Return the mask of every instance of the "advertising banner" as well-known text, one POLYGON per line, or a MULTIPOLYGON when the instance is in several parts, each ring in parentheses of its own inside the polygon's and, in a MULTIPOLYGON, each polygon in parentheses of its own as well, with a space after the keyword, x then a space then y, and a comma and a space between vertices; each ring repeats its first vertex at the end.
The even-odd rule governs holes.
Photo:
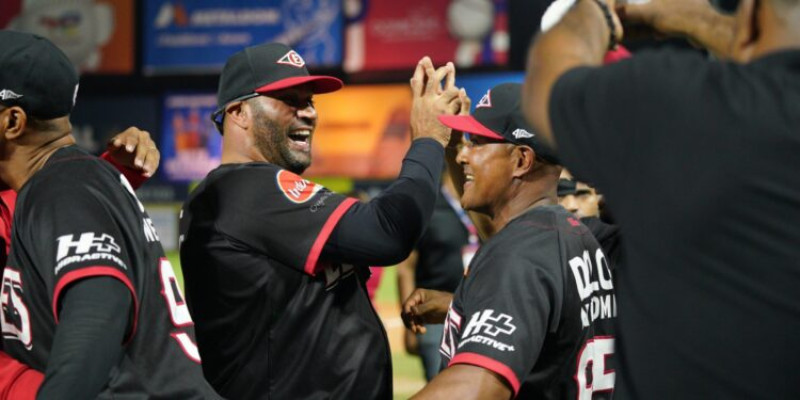
POLYGON ((343 67, 347 72, 401 69, 412 68, 422 56, 429 55, 437 65, 453 60, 458 67, 489 66, 503 65, 507 63, 509 43, 507 0, 415 0, 395 1, 373 0, 346 0, 345 12, 348 22, 346 32, 346 56, 343 67))
POLYGON ((71 114, 72 131, 78 145, 95 154, 99 154, 105 151, 107 141, 117 134, 132 126, 135 126, 150 133, 154 140, 156 140, 160 122, 158 118, 160 104, 157 96, 150 96, 122 94, 111 96, 101 96, 79 95, 76 105, 71 114))
POLYGON ((310 66, 338 66, 342 61, 342 33, 343 25, 341 0, 209 0, 187 1, 163 0, 145 0, 143 17, 144 29, 144 70, 147 74, 170 73, 210 73, 219 72, 230 55, 248 46, 275 41, 290 45, 303 57, 310 66))
POLYGON ((0 28, 33 33, 47 38, 60 48, 82 72, 110 74, 131 74, 134 68, 133 0, 1 0, 0 5, 0 28))
POLYGON ((159 144, 162 155, 161 164, 162 175, 169 182, 183 182, 200 180, 205 178, 206 174, 219 165, 221 153, 221 136, 217 131, 210 119, 211 115, 216 107, 216 94, 168 94, 164 99, 162 116, 161 135, 159 144))
POLYGON ((305 176, 344 176, 359 179, 391 179, 398 176, 402 160, 410 144, 409 120, 411 95, 408 85, 376 85, 350 86, 334 93, 316 96, 314 99, 319 118, 318 124, 313 139, 312 151, 313 161, 305 176))

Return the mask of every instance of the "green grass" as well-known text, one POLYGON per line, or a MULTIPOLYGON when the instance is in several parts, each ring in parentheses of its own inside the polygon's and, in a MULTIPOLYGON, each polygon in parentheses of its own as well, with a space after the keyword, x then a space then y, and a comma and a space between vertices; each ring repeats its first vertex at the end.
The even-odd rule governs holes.
MULTIPOLYGON (((402 349, 393 349, 392 356, 394 387, 394 400, 407 399, 417 391, 424 383, 424 377, 421 362, 418 357, 409 355, 402 349)), ((396 268, 385 268, 375 298, 376 303, 392 304, 397 302, 397 281, 396 268)), ((166 254, 168 259, 174 268, 175 274, 182 288, 183 286, 183 277, 178 253, 174 251, 166 254)))

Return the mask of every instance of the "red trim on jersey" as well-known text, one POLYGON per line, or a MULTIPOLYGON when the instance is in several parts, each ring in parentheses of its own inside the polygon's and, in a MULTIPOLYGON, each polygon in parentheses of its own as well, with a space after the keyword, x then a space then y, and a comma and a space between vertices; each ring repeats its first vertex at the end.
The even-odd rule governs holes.
POLYGON ((111 154, 107 151, 99 157, 113 165, 118 171, 122 173, 129 182, 133 189, 138 189, 146 180, 147 182, 148 177, 144 176, 143 172, 136 170, 123 166, 115 161, 110 155, 111 154))
POLYGON ((1 266, 5 266, 10 249, 12 226, 13 217, 17 195, 15 191, 8 189, 0 191, 0 219, 2 219, 0 227, 0 236, 5 243, 4 253, 0 257, 1 266))
POLYGON ((346 198, 333 212, 323 226, 314 243, 306 259, 304 271, 310 275, 314 276, 316 273, 318 260, 325 243, 329 237, 336 225, 347 210, 359 200, 352 198, 346 198))
POLYGON ((466 364, 478 366, 487 369, 500 375, 505 378, 512 388, 514 396, 518 394, 520 387, 520 383, 515 373, 506 365, 494 359, 475 353, 459 353, 454 357, 453 357, 447 367, 457 364, 466 364))
POLYGON ((34 400, 39 388, 43 382, 44 376, 41 372, 35 370, 11 357, 0 350, 0 399, 23 400, 34 400))
POLYGON ((137 328, 138 318, 139 304, 136 292, 128 277, 122 272, 114 267, 104 266, 92 266, 82 268, 66 273, 57 283, 54 292, 52 306, 52 311, 56 324, 58 324, 58 319, 57 308, 59 297, 64 288, 75 281, 91 277, 106 276, 118 279, 130 289, 134 302, 134 315, 133 326, 129 334, 124 343, 126 344, 132 340, 137 328))

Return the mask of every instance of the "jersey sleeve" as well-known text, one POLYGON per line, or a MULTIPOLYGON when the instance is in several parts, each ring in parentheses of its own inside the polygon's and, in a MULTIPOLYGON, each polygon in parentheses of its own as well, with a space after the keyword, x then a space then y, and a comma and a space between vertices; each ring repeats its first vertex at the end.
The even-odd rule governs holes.
POLYGON ((141 171, 130 168, 123 166, 115 161, 108 151, 105 151, 100 157, 108 162, 124 175, 134 189, 137 189, 143 185, 149 178, 141 171))
POLYGON ((701 108, 696 103, 708 81, 709 62, 699 55, 689 52, 666 51, 657 53, 647 52, 613 64, 601 67, 579 67, 568 71, 560 77, 553 87, 549 103, 549 114, 553 133, 558 144, 559 155, 566 166, 582 180, 592 182, 595 186, 606 188, 609 183, 635 179, 637 160, 649 160, 653 154, 668 151, 678 151, 690 141, 680 136, 692 130, 680 129, 681 124, 689 124, 689 128, 702 116, 697 114, 701 108))
POLYGON ((334 228, 345 213, 357 200, 340 195, 288 171, 276 168, 252 168, 244 167, 220 179, 215 187, 220 200, 216 208, 219 216, 216 220, 217 228, 234 242, 244 245, 253 251, 274 259, 286 265, 312 275, 316 273, 324 245, 334 228))
POLYGON ((462 284, 466 290, 461 292, 462 323, 457 347, 449 365, 468 364, 485 368, 503 377, 516 395, 524 378, 534 366, 548 333, 556 330, 563 291, 559 270, 560 260, 557 248, 553 246, 553 240, 538 240, 533 244, 526 242, 526 246, 537 246, 537 252, 523 251, 524 257, 518 248, 512 249, 511 243, 496 247, 474 262, 488 263, 482 267, 476 265, 470 266, 471 274, 462 284))
POLYGON ((38 391, 45 376, 40 372, 35 370, 11 357, 0 350, 0 400, 34 400, 38 391))
POLYGON ((70 284, 82 279, 99 276, 108 276, 119 280, 130 290, 134 305, 134 322, 138 306, 131 253, 141 249, 134 249, 132 243, 136 243, 129 230, 125 233, 120 208, 128 205, 114 204, 106 191, 116 189, 99 187, 103 184, 122 185, 106 177, 89 173, 82 176, 83 182, 76 179, 50 179, 39 183, 27 193, 26 210, 18 210, 14 223, 22 227, 25 255, 43 278, 51 299, 53 317, 58 322, 59 299, 70 284))

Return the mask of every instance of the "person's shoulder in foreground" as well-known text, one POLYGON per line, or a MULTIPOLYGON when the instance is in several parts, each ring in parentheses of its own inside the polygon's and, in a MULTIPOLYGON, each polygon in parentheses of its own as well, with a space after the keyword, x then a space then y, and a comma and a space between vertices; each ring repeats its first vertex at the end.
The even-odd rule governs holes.
POLYGON ((735 15, 722 15, 704 1, 653 0, 621 7, 628 21, 648 24, 661 34, 681 34, 729 61, 704 61, 695 56, 659 54, 599 68, 602 51, 622 33, 611 2, 580 2, 552 30, 540 36, 531 49, 525 96, 527 116, 549 141, 556 142, 570 169, 598 185, 626 235, 625 252, 632 267, 621 270, 618 278, 622 288, 619 350, 625 355, 618 395, 627 398, 710 398, 797 398, 797 370, 784 367, 797 358, 800 347, 793 344, 792 332, 800 330, 800 319, 793 310, 800 300, 796 267, 798 234, 785 221, 800 220, 798 163, 800 116, 800 4, 793 0, 741 0, 735 15), (563 115, 571 106, 576 111, 574 124, 563 115), (570 103, 569 95, 577 95, 582 108, 570 103), (675 72, 654 63, 659 62, 679 67, 675 72), (740 369, 743 364, 763 366, 757 369, 740 369), (636 66, 653 66, 650 74, 636 66), (692 76, 687 69, 694 66, 698 71, 692 76))

